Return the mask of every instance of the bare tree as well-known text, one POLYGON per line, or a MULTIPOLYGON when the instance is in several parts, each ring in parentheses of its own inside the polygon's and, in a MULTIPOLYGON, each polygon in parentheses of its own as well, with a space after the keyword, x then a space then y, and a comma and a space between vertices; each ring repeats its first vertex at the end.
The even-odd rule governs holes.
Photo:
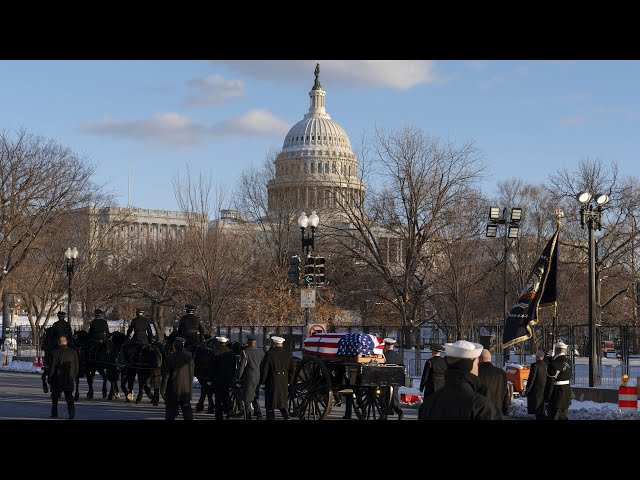
POLYGON ((456 144, 429 137, 424 131, 413 127, 407 127, 400 130, 388 132, 382 129, 376 129, 373 145, 375 165, 379 184, 377 191, 370 188, 367 198, 345 198, 339 195, 335 202, 353 227, 346 230, 338 228, 334 229, 334 237, 343 249, 351 253, 354 259, 363 262, 385 282, 387 288, 377 292, 377 296, 394 308, 408 346, 414 346, 416 329, 429 318, 418 318, 427 307, 434 290, 437 244, 442 241, 441 231, 455 218, 457 204, 466 202, 476 195, 475 184, 481 177, 484 168, 480 154, 472 143, 456 144))

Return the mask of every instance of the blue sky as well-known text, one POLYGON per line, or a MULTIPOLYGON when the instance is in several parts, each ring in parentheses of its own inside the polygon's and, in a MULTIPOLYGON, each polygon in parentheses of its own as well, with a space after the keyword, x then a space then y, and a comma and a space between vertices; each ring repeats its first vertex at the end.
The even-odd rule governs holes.
POLYGON ((212 172, 214 183, 233 189, 243 169, 261 165, 269 150, 281 148, 286 131, 307 112, 315 65, 319 61, 328 114, 345 128, 354 148, 361 134, 376 125, 391 129, 413 124, 433 135, 462 141, 473 140, 485 156, 490 175, 483 184, 484 192, 493 196, 497 181, 518 177, 538 184, 560 167, 573 168, 586 157, 618 162, 621 174, 640 176, 640 61, 335 61, 319 60, 297 61, 180 61, 0 61, 0 128, 6 131, 20 128, 53 139, 86 156, 97 165, 96 180, 117 196, 119 205, 127 204, 127 177, 131 168, 131 204, 141 208, 177 209, 172 187, 172 176, 190 164, 192 171, 212 172))

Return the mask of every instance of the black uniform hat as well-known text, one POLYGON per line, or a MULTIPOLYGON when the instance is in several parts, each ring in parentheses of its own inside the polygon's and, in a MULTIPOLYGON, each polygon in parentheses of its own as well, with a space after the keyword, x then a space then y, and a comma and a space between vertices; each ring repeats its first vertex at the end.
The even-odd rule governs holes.
POLYGON ((94 311, 94 315, 99 318, 100 317, 103 315, 104 315, 104 311, 100 309, 95 309, 94 311))
POLYGON ((435 343, 431 343, 431 350, 433 351, 442 352, 444 351, 444 347, 440 344, 435 343))
POLYGON ((61 318, 65 318, 66 316, 66 312, 64 311, 59 311, 57 314, 58 317, 61 318))
POLYGON ((245 335, 247 340, 248 340, 252 341, 257 339, 257 336, 251 333, 246 333, 245 335))
POLYGON ((187 340, 182 337, 175 337, 174 340, 174 344, 179 343, 184 344, 186 341, 187 340))
POLYGON ((145 311, 145 309, 140 307, 138 308, 136 308, 136 313, 144 313, 145 311))
POLYGON ((194 306, 191 304, 186 304, 185 306, 185 310, 188 312, 193 312, 195 310, 195 306, 194 306))

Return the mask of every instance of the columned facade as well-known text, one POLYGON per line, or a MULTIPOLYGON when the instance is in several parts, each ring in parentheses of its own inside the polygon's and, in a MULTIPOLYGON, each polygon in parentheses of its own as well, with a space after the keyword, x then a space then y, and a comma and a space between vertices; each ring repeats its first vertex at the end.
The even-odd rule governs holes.
POLYGON ((287 211, 298 213, 304 211, 308 214, 314 209, 320 214, 340 215, 339 204, 351 204, 364 196, 365 187, 358 177, 358 161, 356 155, 352 152, 349 140, 343 128, 331 119, 325 109, 326 93, 320 84, 318 67, 315 83, 310 93, 310 107, 308 112, 300 122, 293 126, 285 138, 282 150, 275 160, 275 178, 268 183, 269 211, 278 211, 284 207, 287 211))

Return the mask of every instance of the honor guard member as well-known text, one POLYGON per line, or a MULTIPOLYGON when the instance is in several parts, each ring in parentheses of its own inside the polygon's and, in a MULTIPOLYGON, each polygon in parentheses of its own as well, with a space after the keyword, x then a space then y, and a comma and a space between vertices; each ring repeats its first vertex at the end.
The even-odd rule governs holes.
POLYGON ((181 337, 185 338, 187 347, 191 345, 196 345, 202 342, 205 334, 200 318, 194 314, 195 310, 194 306, 190 304, 185 304, 185 310, 186 314, 180 318, 177 332, 181 337))
POLYGON ((133 341, 139 344, 146 345, 152 343, 154 336, 151 326, 153 322, 144 316, 145 310, 142 308, 136 308, 136 316, 132 321, 127 331, 127 337, 130 338, 133 331, 133 341))
POLYGON ((108 324, 104 317, 104 312, 100 309, 96 309, 94 312, 94 319, 91 320, 89 330, 89 340, 96 342, 101 342, 105 340, 110 336, 108 324))
POLYGON ((431 343, 431 352, 432 356, 425 364, 422 375, 419 389, 423 392, 424 396, 430 395, 444 386, 444 374, 447 369, 446 361, 440 356, 444 349, 442 345, 435 343, 431 343))
POLYGON ((479 357, 484 347, 481 344, 460 340, 453 343, 445 343, 445 358, 448 368, 444 376, 446 385, 425 399, 420 416, 420 420, 499 420, 504 418, 496 406, 480 392, 480 386, 478 379, 479 357))
POLYGON ((179 407, 182 412, 184 420, 193 420, 193 413, 190 402, 192 397, 193 382, 194 374, 194 361, 190 352, 184 350, 185 339, 181 337, 176 337, 173 343, 172 352, 168 354, 163 366, 161 387, 160 392, 165 402, 165 420, 174 420, 178 413, 179 407))
POLYGON ((566 355, 568 346, 564 342, 560 341, 555 344, 554 349, 555 354, 552 358, 547 370, 548 377, 545 388, 545 401, 548 402, 548 418, 551 420, 568 420, 568 409, 571 404, 571 390, 570 383, 572 372, 572 366, 566 355))
MULTIPOLYGON (((401 365, 405 365, 404 364, 402 357, 398 352, 394 350, 396 340, 392 338, 384 338, 384 349, 385 363, 401 365)), ((398 415, 398 419, 401 420, 404 418, 404 414, 402 410, 399 405, 399 389, 394 389, 392 409, 398 415)))
POLYGON ((213 376, 212 380, 214 389, 215 401, 215 420, 224 420, 224 414, 229 412, 231 408, 230 390, 233 384, 235 373, 236 357, 234 352, 229 346, 229 339, 220 335, 217 339, 217 346, 213 355, 213 376))
POLYGON ((67 403, 69 419, 75 418, 75 412, 73 392, 75 385, 75 381, 79 371, 79 362, 77 353, 75 350, 68 348, 66 335, 62 334, 58 339, 59 347, 54 350, 51 354, 51 361, 48 373, 48 381, 51 387, 52 408, 50 418, 58 418, 58 402, 59 394, 63 392, 67 403))
POLYGON ((546 420, 544 396, 547 379, 547 363, 545 360, 545 352, 541 349, 536 352, 536 362, 531 364, 527 383, 524 394, 527 399, 527 408, 529 414, 535 414, 537 420, 546 420))
POLYGON ((61 335, 65 335, 67 339, 67 343, 69 343, 73 337, 73 333, 69 324, 66 320, 66 312, 60 310, 57 314, 58 320, 53 323, 51 327, 47 329, 47 345, 44 346, 45 353, 43 361, 43 375, 42 373, 43 389, 44 393, 48 393, 49 388, 46 381, 47 371, 51 361, 51 354, 53 350, 57 349, 59 345, 58 340, 61 335))
POLYGON ((70 344, 72 343, 73 333, 69 323, 66 320, 66 312, 60 310, 57 315, 59 319, 55 322, 54 322, 49 331, 50 336, 51 334, 51 339, 55 345, 58 339, 61 335, 65 335, 67 338, 67 343, 70 344))
POLYGON ((266 420, 275 420, 275 409, 279 409, 285 421, 289 419, 288 404, 288 392, 289 386, 293 379, 295 368, 293 357, 291 352, 283 348, 285 338, 277 336, 272 336, 271 339, 273 346, 265 355, 261 365, 260 384, 265 384, 265 400, 266 420))
POLYGON ((260 367, 265 354, 262 349, 257 348, 256 335, 247 332, 246 337, 248 345, 241 353, 241 358, 240 363, 236 372, 236 380, 240 385, 240 394, 244 404, 245 420, 251 420, 251 408, 253 405, 254 414, 257 420, 262 418, 259 402, 260 367))

